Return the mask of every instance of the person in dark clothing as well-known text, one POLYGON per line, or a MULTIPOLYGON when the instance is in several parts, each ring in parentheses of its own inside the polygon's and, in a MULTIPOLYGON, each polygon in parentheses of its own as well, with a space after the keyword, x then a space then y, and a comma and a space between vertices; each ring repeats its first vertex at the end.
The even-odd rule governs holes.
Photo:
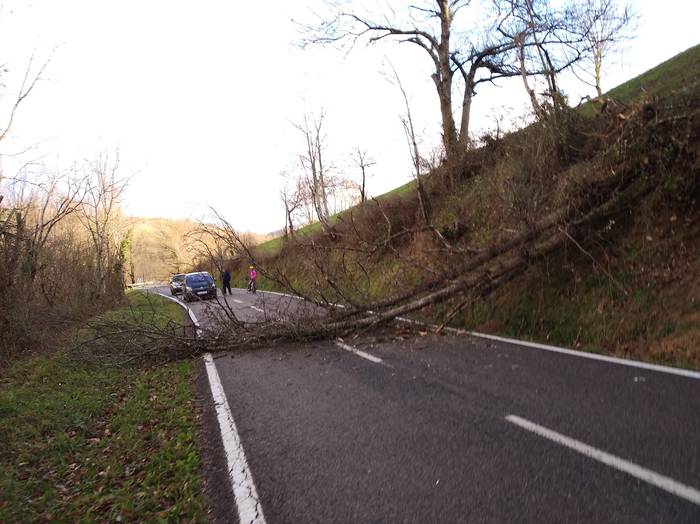
POLYGON ((230 273, 227 268, 223 273, 222 278, 222 291, 225 296, 227 289, 229 294, 232 294, 231 287, 231 277, 230 273))

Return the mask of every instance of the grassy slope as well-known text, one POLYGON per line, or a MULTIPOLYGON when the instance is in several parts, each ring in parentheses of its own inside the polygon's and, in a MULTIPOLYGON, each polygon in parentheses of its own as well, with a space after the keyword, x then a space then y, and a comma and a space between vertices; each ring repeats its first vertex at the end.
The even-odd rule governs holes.
MULTIPOLYGON (((280 236, 260 244, 255 248, 258 255, 269 256, 277 254, 281 249, 284 238, 280 236)), ((383 201, 388 199, 397 198, 410 193, 415 190, 415 181, 411 180, 405 184, 391 190, 377 197, 378 200, 383 201)), ((296 234, 303 236, 309 236, 321 232, 321 224, 317 221, 297 229, 296 234)), ((341 218, 352 211, 355 208, 351 208, 341 212, 334 216, 334 220, 341 218)))
MULTIPOLYGON (((487 300, 480 302, 457 318, 454 324, 465 328, 559 344, 592 351, 601 351, 687 367, 700 367, 700 283, 697 278, 700 273, 700 228, 696 209, 686 208, 676 212, 656 202, 644 202, 627 223, 615 225, 605 239, 601 238, 593 255, 598 261, 592 266, 588 253, 571 252, 550 257, 544 264, 533 267, 525 276, 499 290, 487 300)), ((608 95, 619 102, 631 102, 646 94, 661 99, 673 97, 675 93, 700 90, 700 44, 610 91, 608 95)), ((437 316, 449 308, 445 306, 431 312, 437 316)))
MULTIPOLYGON (((536 265, 522 278, 518 279, 455 319, 454 323, 459 326, 561 344, 589 350, 610 352, 681 365, 700 366, 700 286, 696 277, 700 272, 700 232, 696 214, 676 213, 648 201, 636 211, 634 220, 615 226, 592 254, 598 261, 592 265, 588 255, 575 250, 536 265)), ((615 88, 608 94, 619 102, 632 102, 644 94, 663 99, 679 91, 698 91, 700 74, 700 46, 695 46, 634 79, 615 88)), ((466 186, 443 202, 434 202, 436 220, 443 222, 461 206, 468 208, 487 207, 485 198, 466 186)), ((392 270, 388 259, 380 274, 372 276, 377 296, 392 292, 392 270)), ((428 320, 440 317, 455 304, 447 304, 423 313, 428 320)), ((395 278, 394 286, 410 277, 402 275, 395 278)), ((412 189, 410 183, 395 191, 399 193, 412 189)), ((485 210, 483 219, 489 222, 491 215, 485 210)), ((478 225, 473 223, 474 235, 478 234, 478 225)))
POLYGON ((658 97, 666 97, 677 91, 698 83, 699 79, 698 73, 700 69, 700 44, 681 53, 633 79, 618 86, 609 91, 608 96, 624 102, 633 100, 639 97, 644 91, 658 97))
MULTIPOLYGON (((65 521, 105 521, 206 520, 198 473, 199 463, 195 440, 196 423, 191 398, 192 364, 187 362, 150 369, 76 361, 65 351, 55 355, 19 362, 0 382, 0 488, 0 522, 58 520, 65 521)), ((151 303, 156 304, 158 321, 183 321, 183 310, 167 299, 146 300, 141 292, 129 292, 131 309, 151 316, 151 303)), ((116 316, 128 314, 124 310, 111 313, 116 316)))
MULTIPOLYGON (((610 90, 606 95, 620 102, 629 102, 639 97, 645 92, 658 97, 665 97, 680 89, 697 84, 699 80, 700 64, 700 45, 691 48, 644 73, 610 90)), ((279 252, 283 240, 282 236, 272 239, 257 246, 257 252, 264 255, 271 255, 279 252)), ((378 197, 380 199, 394 198, 415 190, 415 181, 410 181, 378 197)), ((304 235, 314 234, 321 230, 318 221, 299 229, 298 233, 304 235)), ((587 107, 583 110, 588 112, 592 110, 587 107)))

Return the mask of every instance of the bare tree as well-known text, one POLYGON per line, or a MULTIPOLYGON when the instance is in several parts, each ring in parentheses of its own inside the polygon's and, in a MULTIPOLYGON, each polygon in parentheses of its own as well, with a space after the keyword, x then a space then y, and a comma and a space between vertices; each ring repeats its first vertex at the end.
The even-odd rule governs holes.
POLYGON ((598 98, 603 95, 601 80, 602 76, 603 62, 615 45, 631 37, 631 32, 634 28, 636 17, 630 4, 620 5, 614 0, 585 0, 579 7, 577 14, 580 32, 585 38, 591 51, 589 57, 582 62, 583 67, 577 68, 577 76, 587 84, 595 88, 598 98), (592 71, 588 70, 587 66, 592 66, 592 71))
POLYGON ((431 225, 431 208, 429 199, 422 178, 422 172, 421 168, 423 163, 418 145, 418 142, 413 122, 408 96, 395 69, 391 65, 394 76, 395 82, 402 96, 405 105, 406 113, 400 117, 409 147, 413 165, 420 207, 423 220, 426 226, 431 225))
MULTIPOLYGON (((33 67, 34 55, 32 55, 29 60, 18 91, 12 102, 5 120, 4 127, 0 128, 0 143, 6 139, 12 127, 17 112, 21 104, 25 101, 41 78, 50 62, 51 56, 40 66, 37 72, 33 71, 33 67)), ((2 183, 3 177, 2 167, 0 165, 0 183, 2 183)), ((5 195, 0 194, 0 205, 5 195)), ((8 72, 4 68, 0 74, 8 72)))
POLYGON ((287 171, 284 171, 279 174, 286 180, 280 193, 280 197, 283 203, 285 210, 285 216, 284 237, 287 238, 294 235, 294 217, 298 210, 303 206, 305 198, 304 186, 302 180, 291 177, 287 171))
POLYGON ((305 150, 299 157, 300 163, 309 192, 315 213, 324 230, 329 231, 331 215, 328 203, 328 181, 330 165, 325 163, 325 134, 323 130, 324 113, 322 111, 318 117, 305 116, 303 124, 293 124, 303 134, 305 143, 305 150))
POLYGON ((46 181, 36 185, 36 189, 31 198, 24 207, 25 218, 24 223, 31 224, 27 233, 27 248, 25 269, 32 283, 46 264, 50 262, 45 252, 46 245, 54 229, 60 222, 80 209, 86 196, 87 182, 85 178, 74 178, 69 175, 52 174, 47 177, 46 181), (28 214, 35 215, 29 219, 28 214))
POLYGON ((43 63, 37 72, 32 71, 32 65, 35 57, 32 55, 27 66, 18 92, 9 110, 5 125, 0 132, 0 142, 5 139, 12 126, 17 111, 19 107, 30 94, 43 74, 50 61, 50 56, 47 61, 43 63))
POLYGON ((117 178, 119 163, 118 155, 112 161, 107 153, 101 153, 96 160, 88 163, 86 167, 89 183, 86 196, 80 217, 83 224, 89 232, 94 252, 95 269, 98 288, 103 294, 106 290, 106 279, 113 253, 113 236, 116 232, 114 222, 118 209, 120 197, 126 186, 126 180, 117 178))
POLYGON ((589 55, 591 47, 588 38, 590 28, 584 24, 575 5, 571 3, 566 3, 554 5, 547 0, 493 0, 500 17, 496 30, 504 37, 512 41, 517 52, 517 65, 525 88, 537 117, 541 119, 560 112, 566 105, 565 98, 559 87, 558 75, 563 71, 571 68, 589 55), (544 89, 540 92, 531 82, 539 77, 544 83, 544 89))
POLYGON ((359 187, 360 196, 360 200, 363 204, 366 200, 366 191, 367 169, 375 165, 376 165, 376 160, 368 155, 367 151, 358 147, 354 151, 351 156, 352 161, 355 163, 360 170, 361 176, 359 187))
POLYGON ((472 101, 478 85, 504 77, 517 76, 518 70, 510 53, 516 46, 512 39, 505 37, 488 25, 481 27, 474 20, 471 25, 455 35, 455 21, 459 12, 473 4, 485 9, 485 2, 476 2, 472 0, 425 0, 417 4, 408 5, 402 14, 390 8, 390 13, 383 12, 376 16, 345 9, 337 2, 329 2, 333 14, 316 26, 307 28, 307 36, 303 44, 328 44, 350 39, 353 44, 360 39, 366 38, 372 44, 389 38, 402 42, 414 44, 427 54, 433 64, 432 78, 439 100, 442 122, 442 136, 445 153, 449 159, 460 144, 463 149, 469 145, 469 128, 472 101), (461 109, 460 128, 456 127, 453 103, 453 78, 458 71, 464 82, 461 109))

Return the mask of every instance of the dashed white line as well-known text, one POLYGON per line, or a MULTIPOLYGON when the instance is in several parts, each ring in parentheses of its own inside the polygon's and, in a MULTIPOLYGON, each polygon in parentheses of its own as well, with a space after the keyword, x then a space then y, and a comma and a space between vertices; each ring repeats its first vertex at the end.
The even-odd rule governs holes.
POLYGON ((259 308, 255 306, 250 306, 250 308, 255 310, 259 312, 263 312, 264 314, 264 309, 259 308))
POLYGON ((524 429, 562 445, 600 462, 648 483, 700 506, 700 491, 692 487, 685 485, 666 476, 662 475, 621 458, 598 449, 515 415, 506 415, 506 420, 524 429))
POLYGON ((338 341, 336 341, 336 345, 341 348, 345 350, 353 353, 372 362, 377 363, 381 363, 383 362, 381 358, 372 355, 362 351, 354 347, 338 341))
POLYGON ((233 302, 240 304, 244 304, 243 303, 242 301, 237 299, 233 299, 233 302))
POLYGON ((259 499, 237 430, 236 426, 211 354, 207 353, 204 358, 220 429, 226 457, 230 480, 239 515, 239 522, 249 524, 266 524, 259 499))

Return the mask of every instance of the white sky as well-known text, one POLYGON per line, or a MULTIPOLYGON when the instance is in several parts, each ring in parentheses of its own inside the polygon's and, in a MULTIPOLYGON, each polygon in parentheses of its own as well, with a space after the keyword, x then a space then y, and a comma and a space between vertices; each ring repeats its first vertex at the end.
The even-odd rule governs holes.
MULTIPOLYGON (((44 79, 19 111, 10 139, 1 144, 4 156, 37 144, 22 160, 41 157, 47 165, 64 168, 79 160, 94 158, 101 150, 120 151, 122 175, 132 175, 124 206, 131 215, 198 218, 206 214, 206 206, 214 206, 238 228, 266 233, 281 228, 285 220, 279 194, 282 180, 278 173, 293 164, 301 146, 299 133, 291 125, 309 111, 325 110, 330 160, 341 170, 353 175, 347 155, 357 146, 367 149, 378 162, 368 183, 370 194, 378 195, 411 179, 408 154, 399 118, 403 103, 382 74, 387 56, 395 65, 411 97, 416 120, 427 148, 439 141, 439 113, 427 56, 415 46, 388 44, 357 48, 347 56, 333 49, 300 50, 293 45, 300 35, 293 20, 305 19, 317 1, 275 0, 248 2, 225 0, 178 1, 174 0, 6 0, 0 19, 0 62, 10 69, 4 77, 4 94, 14 94, 29 57, 35 51, 38 63, 57 47, 44 79)), ((608 68, 603 88, 610 88, 699 42, 700 1, 694 0, 637 0, 631 2, 641 18, 637 36, 608 68)), ((498 115, 521 116, 525 109, 523 92, 515 85, 482 88, 474 101, 472 127, 474 131, 492 126, 498 115)), ((5 174, 11 173, 19 159, 2 157, 5 174)), ((578 100, 579 93, 569 84, 571 100, 578 100)))

